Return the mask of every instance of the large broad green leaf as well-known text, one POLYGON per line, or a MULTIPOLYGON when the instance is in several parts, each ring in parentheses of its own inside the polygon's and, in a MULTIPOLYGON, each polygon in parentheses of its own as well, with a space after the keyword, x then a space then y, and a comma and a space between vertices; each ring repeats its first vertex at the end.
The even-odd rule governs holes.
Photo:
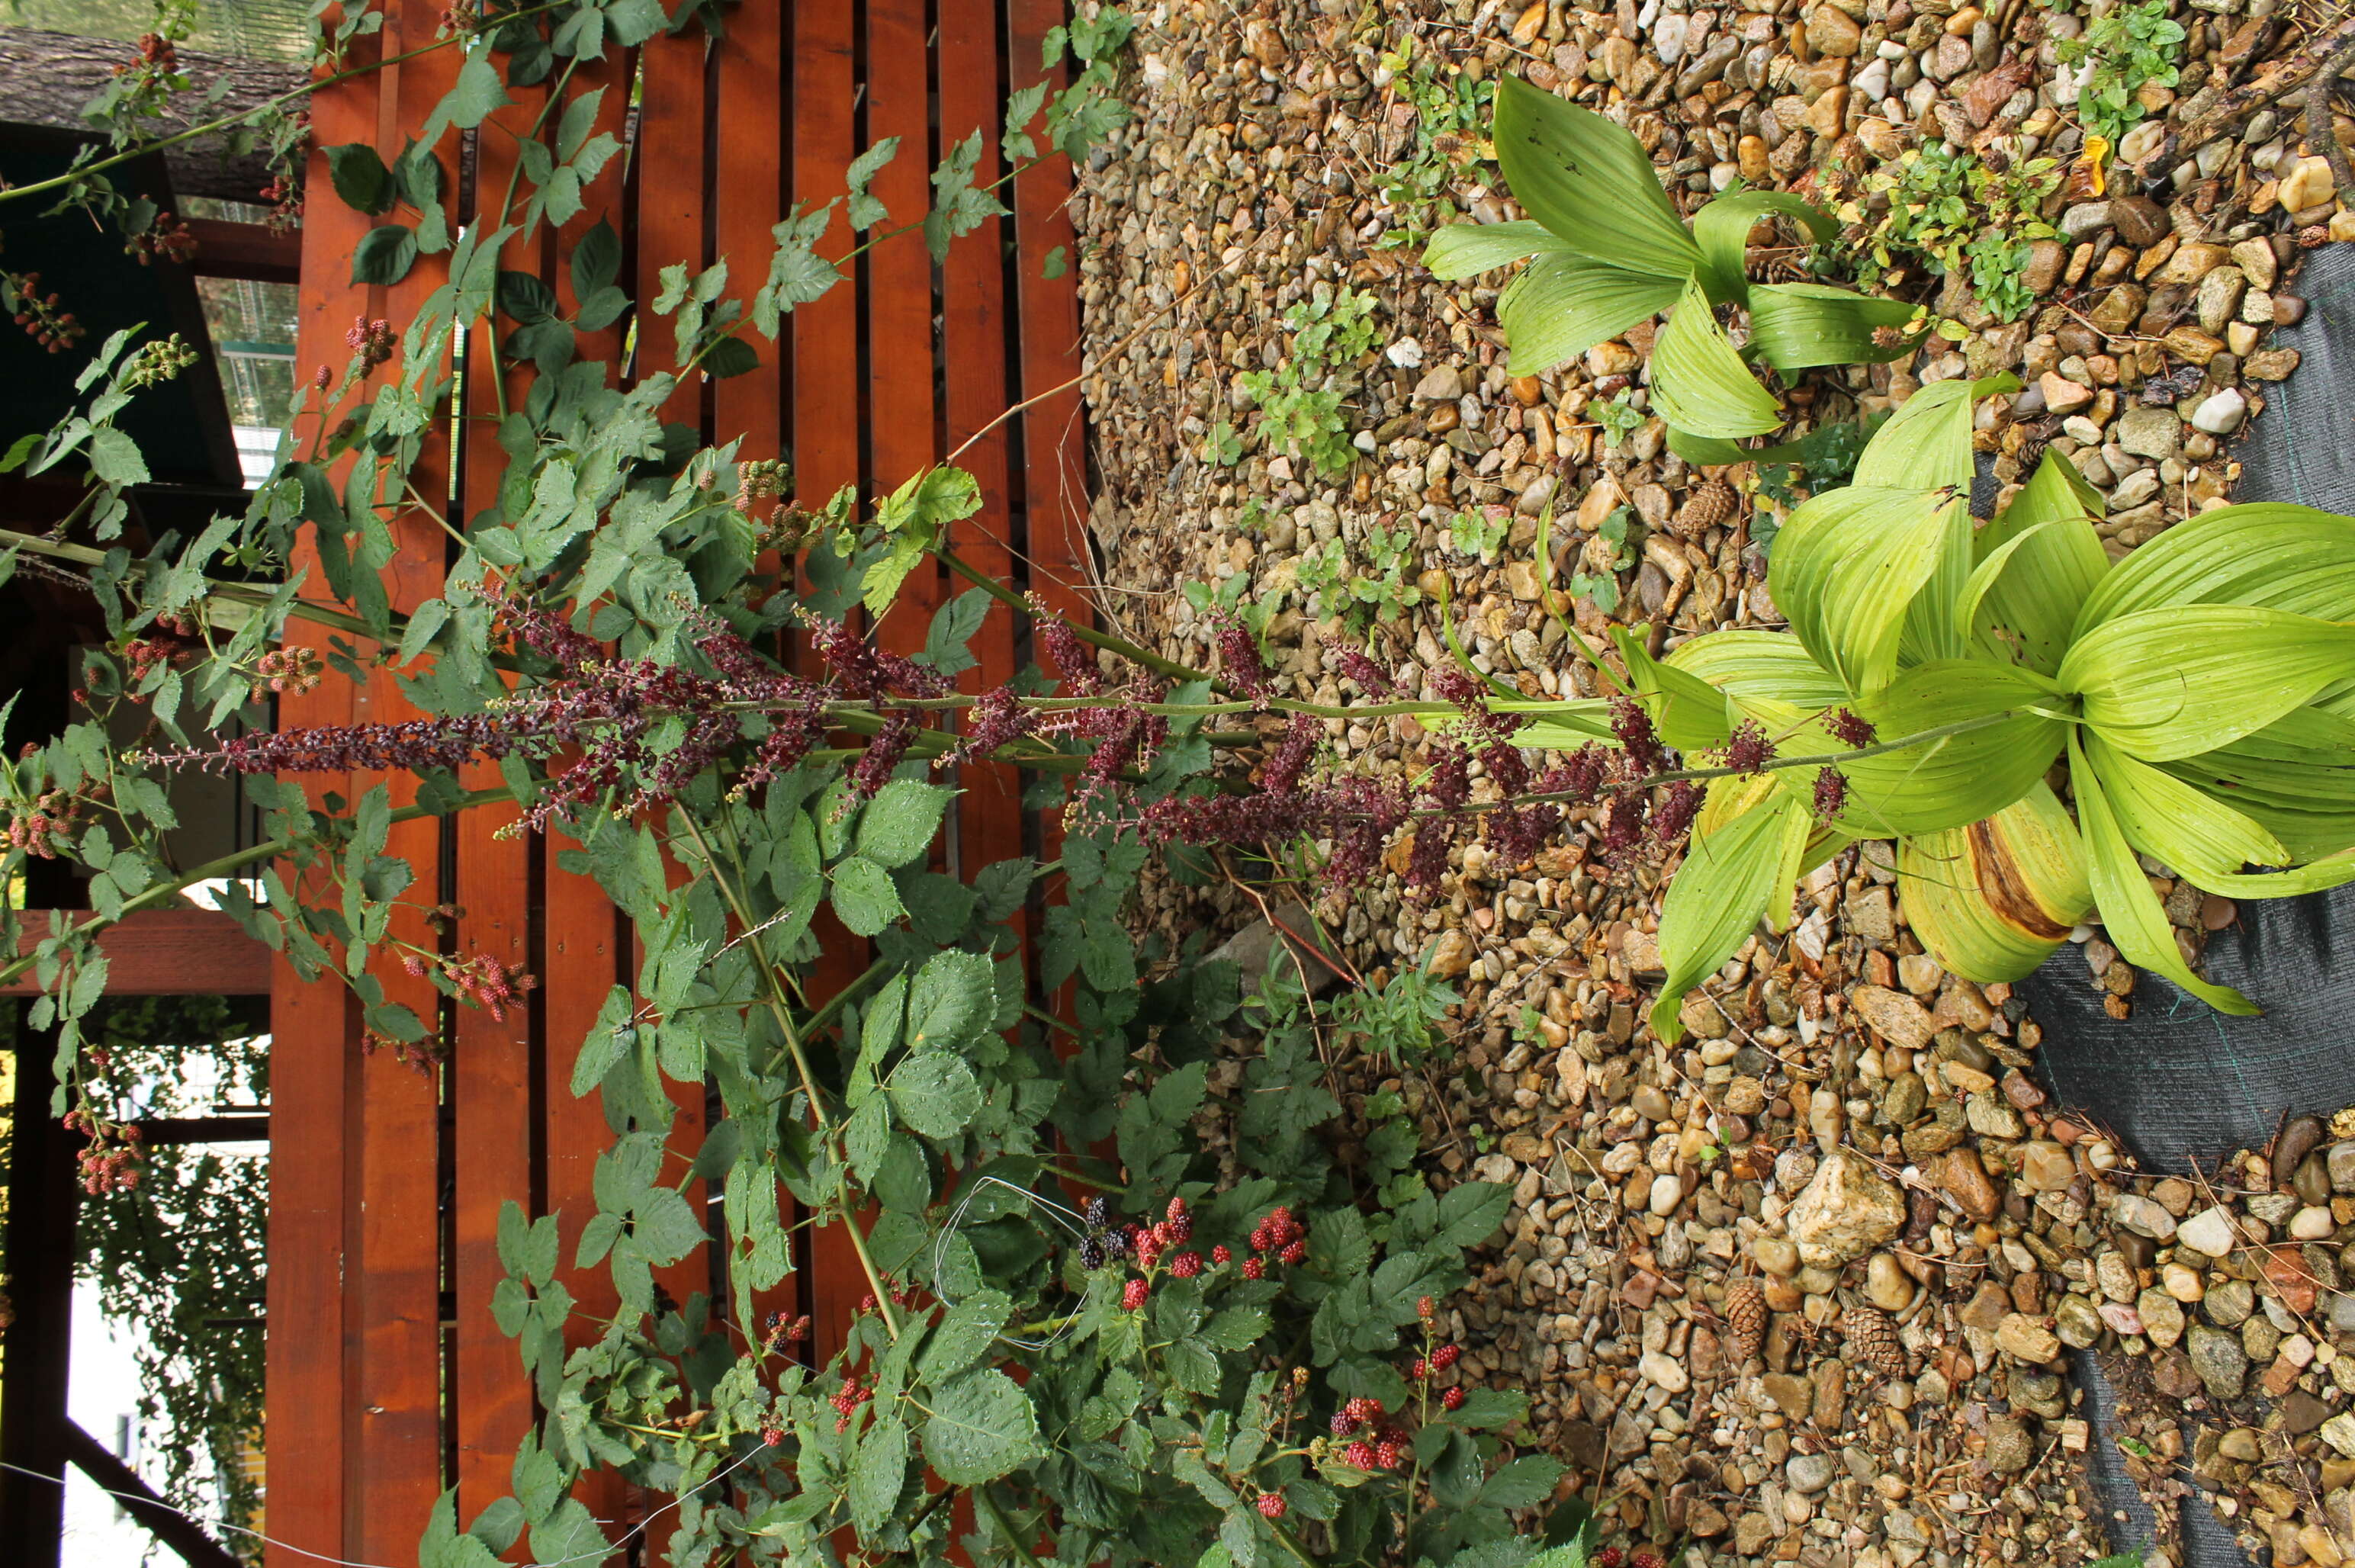
POLYGON ((2047 676, 2056 673, 2072 638, 2079 612, 2111 566, 2092 522, 2102 515, 2103 501, 2065 457, 2049 450, 2036 471, 1998 517, 1979 532, 1976 544, 1979 563, 1966 589, 1958 621, 1981 646, 1995 646, 2047 676))
POLYGON ((1679 1011, 1686 993, 1732 956, 1778 895, 1787 902, 1792 890, 1787 869, 1804 852, 1811 823, 1806 807, 1781 790, 1758 787, 1764 780, 1713 780, 1710 796, 1743 795, 1756 802, 1737 816, 1697 828, 1682 862, 1672 876, 1657 936, 1668 975, 1650 1017, 1656 1035, 1671 1045, 1683 1035, 1679 1011))
POLYGON ((925 1454, 935 1472, 951 1486, 977 1486, 992 1481, 1038 1456, 1040 1445, 1036 1415, 1028 1397, 1003 1371, 986 1368, 970 1371, 934 1391, 924 1435, 925 1454))
POLYGON ((2062 944, 2092 908, 2083 846, 2073 824, 2051 791, 2040 782, 2020 800, 1967 827, 1903 837, 1897 845, 1898 893, 1911 928, 1944 968, 1982 985, 2024 978, 2062 944))
POLYGON ((1699 263, 1700 249, 1677 216, 1642 145, 1630 133, 1599 114, 1574 106, 1509 75, 1499 80, 1494 136, 1497 157, 1517 202, 1556 237, 1594 260, 1638 272, 1683 280, 1699 263))
POLYGON ((1872 721, 1883 744, 1958 723, 2009 713, 1987 725, 1841 764, 1849 780, 1849 800, 1837 826, 1861 838, 1962 827, 2019 800, 2036 786, 2062 748, 2066 725, 2031 709, 2051 702, 2043 681, 2017 667, 1976 660, 1940 661, 1906 671, 1883 691, 1859 703, 1859 712, 1872 721))
POLYGON ((1781 422, 1782 411, 1772 394, 1760 385, 1717 322, 1698 282, 1687 281, 1679 301, 1657 337, 1650 369, 1654 404, 1671 426, 1703 436, 1731 439, 1771 432, 1781 422))
POLYGON ((1724 745, 1730 738, 1734 721, 1722 691, 1705 679, 1652 658, 1639 635, 1624 627, 1614 627, 1611 634, 1626 667, 1630 681, 1664 741, 1679 751, 1693 752, 1724 745))
POLYGON ((1853 482, 1858 485, 1924 489, 1952 488, 1967 492, 1975 474, 1970 444, 1972 414, 1977 400, 1995 391, 2018 388, 2014 378, 2003 376, 1974 381, 1954 380, 1933 382, 1919 389, 1876 433, 1857 464, 1853 482))
POLYGON ((2171 925, 2134 851, 2119 827, 2105 789, 2072 732, 2070 742, 2071 776, 2088 865, 2088 880, 2109 939, 2121 954, 2136 965, 2159 974, 2225 1012, 2251 1017, 2261 1010, 2237 989, 2204 981, 2192 973, 2177 945, 2171 925))
POLYGON ((1739 699, 1764 699, 1785 702, 1810 711, 1845 704, 1849 697, 1838 681, 1816 662, 1797 638, 1790 634, 1745 629, 1726 629, 1691 638, 1672 649, 1664 661, 1668 666, 1697 677, 1739 699))
POLYGON ((1884 347, 1874 336, 1881 327, 1902 328, 1913 317, 1913 308, 1899 301, 1866 296, 1829 285, 1804 283, 1754 286, 1748 291, 1752 353, 1785 373, 1810 367, 1880 362, 1909 355, 1921 342, 1915 336, 1884 347))
POLYGON ((2293 505, 2256 504, 2225 507, 2190 517, 2137 549, 2113 570, 2083 605, 2075 626, 2080 636, 2109 620, 2140 611, 2195 604, 2239 604, 2331 619, 2355 617, 2355 519, 2293 505))
POLYGON ((1796 461, 1804 455, 1804 443, 1796 440, 1763 447, 1744 447, 1732 441, 1700 436, 1671 428, 1668 433, 1668 443, 1671 451, 1695 467, 1712 467, 1742 463, 1784 463, 1796 461))
POLYGON ((1962 497, 1911 487, 1878 487, 1856 485, 1820 493, 1794 509, 1778 538, 1770 571, 1771 593, 1810 655, 1852 694, 1874 692, 1893 679, 1908 610, 1939 572, 1943 556, 1955 547, 1957 517, 1968 528, 1962 497))
POLYGON ((2192 757, 2161 764, 2168 773, 2236 807, 2275 834, 2298 863, 2320 859, 2355 846, 2355 721, 2308 705, 2229 745, 2192 757))
POLYGON ((1509 371, 1516 375, 1539 375, 1674 305, 1680 293, 1678 282, 1597 262, 1580 256, 1556 253, 1539 256, 1500 295, 1497 311, 1510 349, 1509 371))
POLYGON ((1521 713, 1529 716, 1516 735, 1517 745, 1536 750, 1573 750, 1592 741, 1610 741, 1615 737, 1608 718, 1609 702, 1599 699, 1580 699, 1549 702, 1518 704, 1499 700, 1490 705, 1495 711, 1521 713))
POLYGON ((2128 755, 2091 734, 2085 738, 2083 751, 2101 778, 2122 832, 2136 849, 2156 858, 2204 891, 2236 897, 2288 896, 2331 888, 2355 880, 2355 850, 2275 872, 2249 873, 2246 866, 2290 867, 2293 856, 2278 838, 2255 820, 2168 773, 2128 755))
MULTIPOLYGON (((1698 275, 1713 304, 1743 304, 1752 291, 1747 282, 1746 257, 1748 237, 1760 219, 1775 213, 1797 220, 1817 242, 1829 241, 1838 232, 1838 224, 1830 217, 1799 197, 1774 190, 1750 190, 1715 197, 1695 213, 1691 230, 1700 253, 1698 275)), ((1901 306, 1901 319, 1911 315, 1910 308, 1901 306)))
POLYGON ((1460 280, 1540 255, 1577 253, 1537 222, 1523 220, 1495 224, 1459 223, 1443 227, 1434 232, 1422 259, 1425 267, 1441 279, 1460 280))
POLYGON ((2254 733, 2304 704, 2333 682, 2355 677, 2355 626, 2275 610, 2235 605, 2197 604, 2189 607, 2138 611, 2103 621, 2072 645, 2056 677, 2064 689, 2082 695, 2083 720, 2115 746, 2148 762, 2195 756, 2254 733))

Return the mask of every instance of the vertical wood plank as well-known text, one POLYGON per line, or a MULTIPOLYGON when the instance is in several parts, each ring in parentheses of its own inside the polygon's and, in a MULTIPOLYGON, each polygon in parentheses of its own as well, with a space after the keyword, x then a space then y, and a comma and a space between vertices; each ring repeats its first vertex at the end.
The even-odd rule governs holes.
MULTIPOLYGON (((1047 155, 1014 183, 1018 328, 1022 397, 1036 397, 1076 377, 1081 364, 1075 236, 1066 206, 1073 186, 1069 160, 1041 144, 1047 155), (1048 256, 1060 248, 1067 263, 1060 278, 1044 277, 1048 256)), ((1033 588, 1051 609, 1082 624, 1092 614, 1082 590, 1089 580, 1082 410, 1076 386, 1056 391, 1022 415, 1024 447, 1022 483, 1028 552, 1034 566, 1033 588)), ((1008 0, 1009 57, 1021 69, 1040 58, 1045 35, 1064 21, 1064 0, 1008 0)), ((1063 87, 1067 73, 1060 67, 1046 74, 1052 89, 1063 87)))
MULTIPOLYGON (((490 1313, 490 1297, 506 1274, 497 1251, 498 1214, 508 1199, 531 1211, 534 1188, 534 1019, 543 1021, 548 991, 543 987, 501 1021, 474 1008, 458 1009, 452 1077, 454 1190, 453 1279, 456 1347, 452 1374, 461 1523, 509 1490, 514 1452, 534 1420, 533 1394, 512 1339, 500 1332, 490 1313)), ((493 952, 504 964, 527 965, 534 955, 530 837, 506 829, 521 818, 518 807, 473 807, 457 818, 455 898, 466 912, 459 928, 468 950, 493 952)), ((470 338, 458 506, 464 515, 479 515, 496 504, 507 457, 496 438, 503 389, 509 406, 528 389, 529 376, 496 365, 490 335, 478 329, 470 338)), ((527 135, 543 100, 529 93, 493 114, 473 146, 474 222, 494 223, 516 172, 517 139, 527 135)), ((536 247, 513 240, 501 249, 500 266, 537 272, 536 247)), ((496 765, 477 763, 462 772, 461 783, 469 789, 496 785, 502 777, 496 765)))
MULTIPOLYGON (((1005 223, 996 219, 952 247, 943 270, 942 335, 945 428, 949 451, 954 452, 1016 400, 1007 368, 1004 270, 1005 223)), ((1003 174, 996 128, 1004 119, 997 53, 998 20, 995 0, 944 0, 939 20, 939 104, 943 136, 956 136, 975 126, 984 131, 984 150, 975 176, 977 184, 992 183, 1003 174)), ((1016 769, 1002 763, 975 763, 959 769, 959 874, 968 878, 985 865, 1022 853, 1020 784, 1016 769)), ((957 462, 975 476, 984 505, 977 515, 952 525, 951 545, 958 556, 994 581, 1014 581, 1014 561, 1006 543, 1012 525, 1008 502, 1007 435, 1001 425, 976 442, 957 462)), ((999 608, 993 611, 970 645, 978 666, 962 676, 960 688, 972 694, 1007 683, 1017 671, 1014 617, 999 608)), ((968 586, 954 577, 945 585, 946 594, 960 595, 968 586)))
MULTIPOLYGON (((748 300, 764 278, 773 244, 769 231, 784 212, 783 18, 779 5, 746 5, 730 12, 726 37, 718 45, 718 188, 722 197, 716 205, 717 253, 730 262, 731 293, 748 300)), ((758 369, 716 382, 714 440, 721 444, 741 438, 741 456, 752 460, 779 456, 783 438, 785 347, 769 345, 749 327, 741 336, 762 357, 758 369)))
MULTIPOLYGON (((287 1128, 305 1131, 272 1141, 265 1341, 267 1420, 273 1452, 302 1456, 304 1484, 280 1486, 271 1499, 267 1568, 297 1568, 321 1558, 346 1557, 346 1509, 353 1480, 348 1444, 352 1383, 345 1321, 347 1215, 352 1205, 342 1133, 357 1093, 356 1030, 344 989, 333 981, 305 982, 282 955, 273 964, 272 1073, 273 1113, 287 1128)), ((315 367, 341 368, 350 318, 370 305, 369 290, 348 287, 350 256, 370 223, 338 202, 321 199, 303 225, 297 363, 304 374, 315 367)), ((360 76, 311 101, 314 135, 306 174, 311 189, 331 188, 324 147, 374 137, 381 78, 360 76)), ((289 729, 350 721, 353 688, 339 678, 279 699, 279 724, 289 729)), ((285 643, 325 652, 327 637, 310 622, 289 621, 285 643)), ((324 584, 314 547, 304 538, 293 566, 311 584, 324 584)), ((311 798, 348 790, 346 780, 320 776, 304 782, 311 798)), ((378 39, 355 40, 355 64, 377 54, 378 39)))
MULTIPOLYGON (((798 488, 802 496, 822 502, 840 486, 860 482, 858 357, 859 288, 850 276, 820 299, 798 308, 789 319, 793 344, 792 384, 797 391, 791 412, 798 488)), ((809 0, 794 7, 792 47, 792 195, 796 201, 814 204, 841 195, 844 171, 853 156, 854 23, 851 0, 809 0)), ((812 1353, 821 1365, 840 1348, 866 1285, 847 1236, 832 1226, 812 1235, 806 1296, 813 1318, 812 1353)), ((867 960, 867 944, 847 933, 827 911, 815 923, 822 949, 814 980, 817 996, 831 994, 860 972, 867 960)), ((828 240, 847 232, 837 223, 828 240)))
MULTIPOLYGON (((418 1524, 444 1485, 442 1293, 443 1279, 440 1193, 440 1073, 418 1072, 381 1049, 365 1059, 357 1287, 361 1360, 355 1394, 360 1411, 357 1460, 366 1488, 355 1516, 353 1555, 376 1562, 413 1548, 418 1524)), ((397 552, 385 575, 392 612, 406 614, 441 592, 447 541, 439 523, 420 507, 400 506, 387 517, 397 552)), ((442 819, 428 817, 394 827, 387 852, 410 862, 416 878, 389 928, 393 938, 432 952, 441 942, 418 906, 440 901, 442 819)), ((378 103, 378 145, 400 145, 406 127, 423 119, 454 82, 459 63, 454 51, 439 50, 393 67, 378 103)), ((440 1026, 441 995, 388 953, 375 963, 388 1002, 407 1004, 433 1033, 440 1026)), ((438 504, 449 487, 448 425, 431 422, 408 481, 418 494, 438 504)), ((396 721, 417 717, 389 667, 378 667, 354 703, 356 721, 396 721)), ((419 0, 408 0, 387 16, 386 48, 398 52, 432 40, 438 14, 419 0)), ((432 270, 421 268, 386 292, 386 319, 406 324, 440 283, 432 270)), ((396 809, 414 803, 415 775, 395 773, 354 781, 357 790, 384 785, 396 809)))
MULTIPOLYGON (((919 233, 908 233, 883 240, 868 253, 868 437, 875 494, 888 494, 932 464, 937 458, 932 258, 919 233)), ((868 146, 897 137, 898 154, 876 176, 870 190, 890 209, 891 227, 914 221, 930 202, 931 123, 930 59, 925 0, 868 0, 866 8, 866 139, 868 146)), ((939 567, 928 558, 909 576, 879 630, 881 644, 902 656, 921 652, 940 592, 939 567)), ((944 136, 959 135, 965 127, 943 125, 944 136)), ((867 237, 885 232, 880 223, 867 237)), ((958 247, 978 242, 969 236, 958 247)))

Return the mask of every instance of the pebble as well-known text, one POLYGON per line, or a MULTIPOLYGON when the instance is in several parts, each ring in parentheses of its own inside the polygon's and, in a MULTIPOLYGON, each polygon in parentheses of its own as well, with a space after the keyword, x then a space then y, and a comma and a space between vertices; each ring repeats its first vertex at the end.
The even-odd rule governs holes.
POLYGON ((2221 1257, 2231 1252, 2234 1244, 2234 1231, 2229 1211, 2220 1206, 2207 1209, 2185 1221, 2176 1229, 2175 1237, 2179 1245, 2190 1248, 2210 1257, 2221 1257))
POLYGON ((2248 407, 2246 399, 2237 388, 2228 387, 2214 393, 2200 402, 2190 416, 2190 423, 2197 429, 2213 435, 2227 435, 2237 430, 2246 415, 2248 407))
POLYGON ((1803 1264, 1832 1267, 1861 1256, 1894 1237, 1906 1222, 1907 1210, 1902 1193, 1867 1161, 1850 1150, 1842 1147, 1829 1153, 1788 1213, 1789 1232, 1803 1264))

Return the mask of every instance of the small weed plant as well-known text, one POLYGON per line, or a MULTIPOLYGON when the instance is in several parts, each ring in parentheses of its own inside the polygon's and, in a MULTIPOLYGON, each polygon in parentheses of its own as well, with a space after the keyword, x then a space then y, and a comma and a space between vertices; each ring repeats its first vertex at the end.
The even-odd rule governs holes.
POLYGON ((2056 52, 2062 64, 2084 67, 2078 87, 2077 112, 2087 137, 2099 137, 2111 150, 2147 113, 2139 94, 2146 86, 2172 87, 2178 83, 2186 29, 2169 16, 2169 0, 2137 0, 2090 16, 2080 37, 2060 42, 2056 52))
POLYGON ((1257 435, 1270 452, 1299 452, 1327 477, 1346 473, 1358 455, 1343 411, 1345 394, 1337 382, 1376 342, 1375 297, 1346 288, 1336 291, 1321 283, 1310 296, 1295 304, 1284 317, 1293 336, 1281 364, 1273 370, 1247 371, 1240 379, 1262 412, 1257 435))
POLYGON ((2040 216, 2042 204, 2062 178, 2055 160, 2041 157, 2009 165, 1938 142, 1906 150, 1891 165, 1867 176, 1864 197, 1843 205, 1839 212, 1858 237, 1852 252, 1860 282, 1869 286, 1900 280, 1917 265, 1937 275, 1966 274, 1984 304, 2003 321, 2023 315, 2035 298, 2023 281, 2034 240, 2053 238, 2057 231, 2040 216))
POLYGON ((1486 182, 1495 178, 1493 148, 1484 133, 1497 90, 1494 78, 1470 76, 1455 65, 1418 54, 1411 37, 1382 56, 1381 63, 1391 73, 1394 91, 1414 111, 1415 133, 1412 147, 1381 176, 1380 199, 1397 217, 1380 242, 1386 248, 1423 244, 1437 223, 1454 214, 1447 201, 1448 189, 1461 177, 1486 182))

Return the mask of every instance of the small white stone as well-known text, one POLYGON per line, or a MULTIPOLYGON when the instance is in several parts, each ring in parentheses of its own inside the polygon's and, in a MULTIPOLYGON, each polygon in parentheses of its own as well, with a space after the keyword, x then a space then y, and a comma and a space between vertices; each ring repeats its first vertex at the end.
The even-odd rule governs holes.
POLYGON ((1689 1377, 1685 1368, 1675 1359, 1659 1350, 1649 1350, 1643 1353, 1639 1361, 1639 1371, 1646 1379, 1673 1394, 1684 1392, 1689 1387, 1689 1377))
POLYGON ((1663 1174, 1655 1177, 1651 1184, 1648 1200, 1648 1209, 1652 1214, 1665 1217, 1674 1212, 1683 1198, 1683 1183, 1678 1176, 1663 1174))
POLYGON ((1423 361, 1423 352, 1420 340, 1412 337, 1401 339, 1391 345, 1386 352, 1386 357, 1394 366, 1403 368, 1419 368, 1423 361))
POLYGON ((2355 1413, 2342 1412, 2324 1423, 2320 1429, 2320 1435, 2342 1455, 2355 1458, 2355 1413))
POLYGON ((2229 1212, 2223 1207, 2211 1207, 2183 1221, 2178 1228, 2175 1238, 2178 1243, 2210 1257, 2221 1257, 2228 1254, 2234 1245, 2235 1234, 2229 1212))
POLYGON ((2227 387, 2200 401, 2190 416, 2190 423, 2198 430, 2213 435, 2227 435, 2236 430, 2245 417, 2247 411, 2247 400, 2238 389, 2227 387))
POLYGON ((2331 1211, 2326 1207, 2309 1206, 2300 1210, 2292 1219, 2289 1225, 2289 1235, 2296 1241, 2318 1241, 2328 1237, 2335 1228, 2331 1211))

